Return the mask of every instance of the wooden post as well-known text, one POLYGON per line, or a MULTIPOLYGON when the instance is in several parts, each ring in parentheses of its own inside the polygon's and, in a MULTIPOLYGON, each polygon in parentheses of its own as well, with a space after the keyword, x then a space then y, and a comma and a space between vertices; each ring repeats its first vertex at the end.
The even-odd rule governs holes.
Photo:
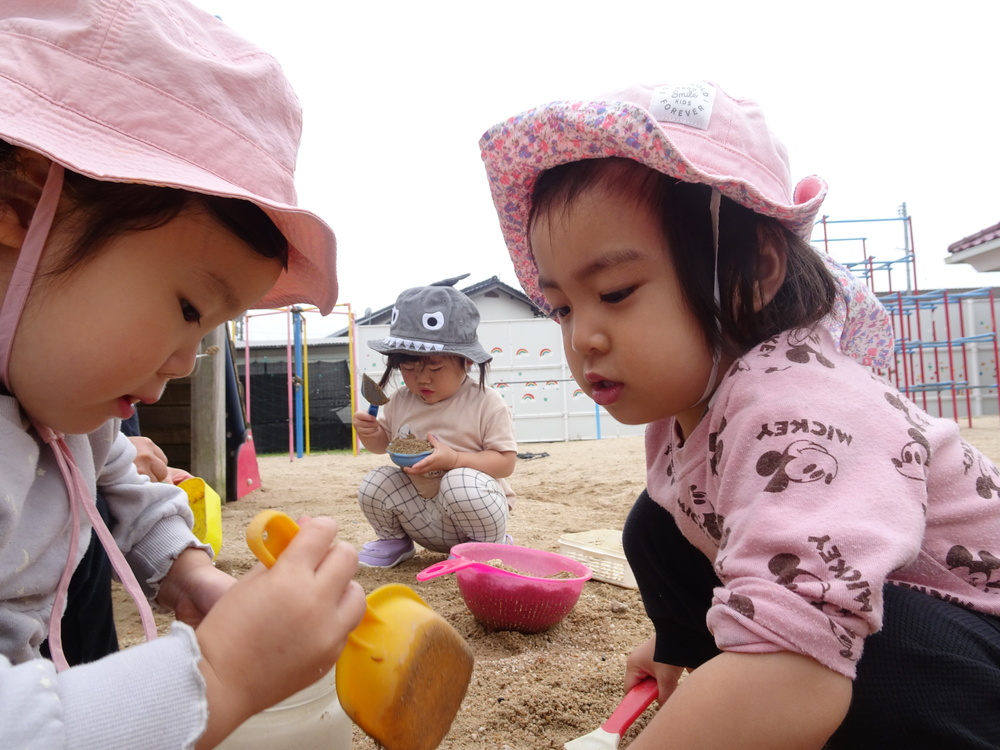
POLYGON ((210 351, 209 347, 216 347, 214 355, 200 357, 195 373, 191 377, 191 474, 204 479, 226 502, 227 472, 226 450, 225 353, 224 347, 228 346, 225 324, 204 336, 202 351, 210 351))

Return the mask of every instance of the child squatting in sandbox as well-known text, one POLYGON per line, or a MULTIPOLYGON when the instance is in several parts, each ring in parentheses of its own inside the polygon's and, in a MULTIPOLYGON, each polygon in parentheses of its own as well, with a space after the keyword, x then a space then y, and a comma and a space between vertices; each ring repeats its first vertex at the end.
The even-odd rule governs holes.
POLYGON ((376 417, 363 410, 355 413, 352 422, 363 445, 373 453, 385 453, 391 441, 411 436, 429 441, 434 451, 412 467, 383 466, 372 470, 359 487, 359 505, 378 536, 359 551, 360 565, 391 568, 415 555, 414 541, 435 552, 448 552, 454 545, 470 541, 496 543, 510 541, 505 529, 515 494, 505 479, 514 471, 517 447, 512 418, 500 394, 485 385, 490 357, 478 340, 479 311, 468 296, 448 285, 410 288, 400 294, 393 309, 389 335, 368 345, 387 356, 387 366, 378 384, 385 386, 398 369, 406 386, 395 391, 376 417), (478 382, 467 375, 472 363, 479 366, 478 382))
POLYGON ((955 422, 930 417, 871 369, 893 362, 892 328, 886 312, 868 288, 807 242, 827 187, 811 176, 792 186, 785 150, 770 131, 756 102, 732 97, 711 82, 635 87, 586 101, 558 101, 514 116, 489 129, 480 144, 502 230, 523 288, 560 323, 567 360, 578 385, 620 422, 646 424, 647 484, 625 523, 624 544, 655 634, 628 657, 625 688, 650 675, 658 682, 661 708, 629 749, 734 748, 997 748, 1000 744, 1000 479, 996 466, 962 438, 955 422))

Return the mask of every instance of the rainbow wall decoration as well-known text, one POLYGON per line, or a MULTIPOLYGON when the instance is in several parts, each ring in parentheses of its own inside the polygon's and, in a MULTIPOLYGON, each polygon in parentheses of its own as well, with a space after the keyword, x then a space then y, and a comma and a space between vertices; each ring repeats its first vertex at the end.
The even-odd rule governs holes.
POLYGON ((523 357, 528 355, 529 353, 527 349, 523 348, 518 348, 515 353, 516 358, 517 357, 523 357))

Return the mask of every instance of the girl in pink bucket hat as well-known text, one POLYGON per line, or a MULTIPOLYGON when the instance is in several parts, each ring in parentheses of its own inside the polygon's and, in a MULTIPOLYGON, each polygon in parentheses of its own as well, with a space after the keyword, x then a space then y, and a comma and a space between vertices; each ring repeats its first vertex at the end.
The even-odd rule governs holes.
POLYGON ((237 581, 211 565, 211 550, 191 533, 192 518, 184 491, 140 478, 132 463, 134 449, 117 428, 139 402, 156 402, 169 379, 190 373, 203 335, 248 308, 306 301, 328 312, 336 300, 335 236, 317 216, 296 207, 293 175, 300 131, 300 108, 276 61, 185 0, 6 0, 0 8, 0 463, 0 715, 3 747, 132 748, 212 748, 249 716, 295 693, 328 672, 365 607, 363 591, 353 581, 358 555, 348 544, 334 544, 338 526, 329 518, 309 521, 274 568, 237 581), (136 602, 149 642, 80 666, 63 640, 62 618, 93 530, 136 602), (177 616, 169 634, 158 639, 148 600, 177 616), (111 513, 107 525, 94 506, 99 491, 111 513))
POLYGON ((993 463, 961 438, 956 423, 927 415, 870 370, 892 362, 892 332, 886 312, 866 287, 807 242, 827 186, 817 176, 791 183, 785 150, 769 130, 755 102, 733 98, 712 82, 632 87, 591 101, 557 101, 519 114, 489 129, 480 143, 501 228, 522 286, 561 326, 567 359, 580 387, 624 424, 647 423, 647 485, 624 525, 624 545, 655 633, 627 659, 626 689, 651 676, 659 685, 660 711, 629 748, 1000 748, 1000 475, 993 463))

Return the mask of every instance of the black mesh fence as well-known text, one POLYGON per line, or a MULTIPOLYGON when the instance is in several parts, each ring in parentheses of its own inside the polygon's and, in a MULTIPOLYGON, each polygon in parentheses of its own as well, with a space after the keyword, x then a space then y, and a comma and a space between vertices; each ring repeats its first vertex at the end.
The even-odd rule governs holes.
MULTIPOLYGON (((346 360, 310 362, 308 370, 309 396, 309 447, 313 451, 351 448, 350 371, 346 360)), ((289 452, 289 398, 287 365, 282 362, 260 362, 250 364, 250 424, 257 454, 289 452)), ((302 383, 296 380, 293 384, 293 404, 302 383)), ((241 381, 245 367, 240 366, 241 381)))

